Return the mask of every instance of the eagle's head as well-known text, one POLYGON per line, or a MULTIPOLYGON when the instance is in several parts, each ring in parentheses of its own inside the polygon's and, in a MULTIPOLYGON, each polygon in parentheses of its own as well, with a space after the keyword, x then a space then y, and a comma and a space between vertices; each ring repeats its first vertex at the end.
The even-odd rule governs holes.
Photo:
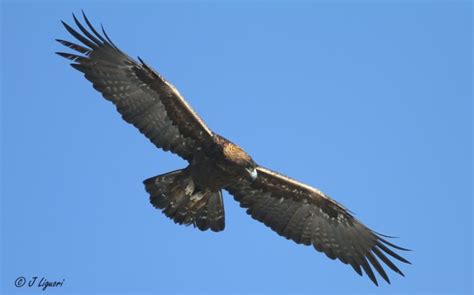
POLYGON ((253 181, 257 178, 256 164, 254 161, 242 148, 230 142, 224 145, 223 152, 225 159, 239 168, 242 169, 242 172, 247 173, 253 181))
POLYGON ((224 159, 228 166, 227 167, 235 171, 240 175, 244 175, 254 181, 257 177, 257 171, 256 169, 257 165, 253 159, 239 146, 221 137, 220 138, 219 143, 224 159))

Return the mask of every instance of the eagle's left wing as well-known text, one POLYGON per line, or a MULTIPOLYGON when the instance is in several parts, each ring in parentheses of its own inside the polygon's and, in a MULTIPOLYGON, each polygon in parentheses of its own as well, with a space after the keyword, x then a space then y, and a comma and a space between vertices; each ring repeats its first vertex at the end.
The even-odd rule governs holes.
POLYGON ((351 215, 349 211, 320 191, 290 178, 262 167, 257 167, 258 176, 255 181, 245 180, 226 189, 240 202, 241 207, 248 208, 247 213, 257 220, 262 222, 280 235, 299 244, 313 245, 317 251, 323 252, 331 259, 338 259, 346 264, 350 264, 356 272, 362 275, 361 267, 374 283, 378 284, 371 266, 388 282, 391 282, 378 259, 395 272, 404 275, 385 254, 405 263, 410 263, 390 249, 390 247, 401 250, 406 250, 389 242, 380 235, 368 228, 351 215))
POLYGON ((68 32, 78 40, 81 44, 63 40, 56 40, 77 53, 57 52, 62 56, 73 61, 72 66, 83 73, 88 80, 92 82, 95 89, 102 93, 103 97, 112 102, 125 121, 133 125, 159 148, 172 152, 191 162, 196 152, 212 143, 212 132, 192 109, 176 89, 161 76, 142 61, 136 61, 120 50, 108 37, 104 30, 102 35, 96 31, 84 14, 84 19, 87 25, 87 29, 74 17, 75 22, 81 33, 75 30, 64 22, 63 23, 68 32))

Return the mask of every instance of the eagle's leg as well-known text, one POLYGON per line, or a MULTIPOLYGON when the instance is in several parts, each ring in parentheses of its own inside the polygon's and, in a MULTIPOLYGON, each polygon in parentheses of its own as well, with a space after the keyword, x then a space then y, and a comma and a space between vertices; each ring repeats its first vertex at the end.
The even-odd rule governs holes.
POLYGON ((155 208, 160 209, 168 217, 172 219, 175 223, 188 225, 192 224, 202 230, 206 230, 210 229, 215 232, 222 231, 225 226, 225 220, 223 203, 221 191, 217 191, 203 190, 196 186, 191 175, 186 169, 171 172, 150 178, 144 181, 146 191, 150 194, 150 202, 155 208))

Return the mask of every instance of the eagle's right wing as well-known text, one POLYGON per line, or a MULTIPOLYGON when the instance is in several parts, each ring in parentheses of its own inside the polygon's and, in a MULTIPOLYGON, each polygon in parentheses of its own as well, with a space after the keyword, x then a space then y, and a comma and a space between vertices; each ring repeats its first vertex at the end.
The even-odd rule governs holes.
POLYGON ((198 115, 194 112, 177 90, 161 76, 142 61, 138 62, 131 58, 116 47, 103 30, 103 35, 99 34, 84 15, 84 19, 90 31, 89 31, 74 17, 75 22, 83 35, 79 33, 63 22, 67 31, 83 44, 79 45, 65 40, 56 40, 62 44, 78 52, 77 54, 58 52, 59 55, 74 61, 72 66, 83 73, 88 80, 92 82, 95 89, 102 93, 105 98, 113 103, 125 121, 134 125, 153 143, 159 148, 170 151, 189 161, 197 151, 211 143, 213 134, 198 115))

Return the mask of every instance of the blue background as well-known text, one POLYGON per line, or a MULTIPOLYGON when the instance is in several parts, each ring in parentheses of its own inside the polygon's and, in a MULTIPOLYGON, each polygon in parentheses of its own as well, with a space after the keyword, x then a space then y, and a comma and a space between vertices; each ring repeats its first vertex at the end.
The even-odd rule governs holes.
POLYGON ((50 280, 65 280, 64 286, 47 292, 71 294, 104 293, 298 294, 357 293, 400 294, 471 293, 472 287, 472 6, 469 1, 307 2, 238 2, 226 3, 204 2, 73 2, 2 2, 2 116, 1 293, 40 293, 40 289, 14 288, 16 277, 44 276, 50 280), (95 25, 104 24, 115 43, 132 56, 139 55, 175 85, 212 129, 244 147, 258 163, 320 188, 357 214, 358 218, 377 231, 402 237, 394 242, 415 250, 404 254, 414 265, 400 265, 406 275, 405 279, 391 272, 392 285, 373 286, 367 278, 360 278, 350 267, 330 260, 313 249, 283 239, 247 215, 226 192, 226 230, 218 234, 175 225, 150 205, 141 180, 185 166, 184 160, 156 149, 133 127, 123 122, 115 111, 68 62, 52 53, 65 50, 54 38, 72 40, 58 20, 72 21, 71 12, 79 13, 83 8, 95 25))

